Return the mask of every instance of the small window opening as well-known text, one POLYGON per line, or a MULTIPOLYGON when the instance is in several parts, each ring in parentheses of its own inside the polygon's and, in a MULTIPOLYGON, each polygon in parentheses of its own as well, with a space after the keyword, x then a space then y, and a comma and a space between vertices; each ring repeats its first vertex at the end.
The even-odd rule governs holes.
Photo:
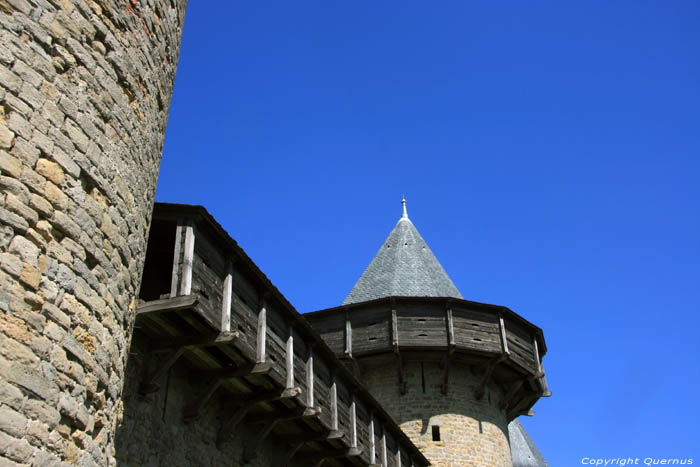
POLYGON ((439 441, 441 440, 440 435, 440 427, 436 425, 433 425, 432 428, 432 437, 433 441, 439 441))

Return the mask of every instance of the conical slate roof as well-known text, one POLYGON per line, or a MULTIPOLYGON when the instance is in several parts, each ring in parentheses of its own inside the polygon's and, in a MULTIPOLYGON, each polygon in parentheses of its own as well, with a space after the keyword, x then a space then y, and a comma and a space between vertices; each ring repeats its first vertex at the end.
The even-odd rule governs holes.
POLYGON ((408 217, 403 199, 404 213, 371 262, 342 304, 357 303, 390 296, 443 297, 463 298, 462 296, 408 217))
POLYGON ((547 463, 522 425, 516 418, 508 426, 509 436, 511 447, 511 452, 513 467, 547 467, 547 463))

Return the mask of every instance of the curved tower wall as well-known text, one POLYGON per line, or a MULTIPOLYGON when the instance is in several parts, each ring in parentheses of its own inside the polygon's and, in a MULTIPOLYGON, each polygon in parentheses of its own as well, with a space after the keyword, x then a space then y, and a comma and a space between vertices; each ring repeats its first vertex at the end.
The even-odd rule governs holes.
POLYGON ((135 301, 139 286, 186 4, 186 0, 0 0, 0 372, 0 456, 22 464, 49 465, 60 460, 81 465, 113 465, 114 433, 121 416, 120 398, 135 301))
POLYGON ((494 385, 488 385, 482 399, 477 401, 473 394, 479 378, 473 375, 465 367, 451 365, 447 394, 442 394, 441 387, 444 371, 436 361, 404 362, 404 374, 406 385, 406 393, 399 396, 396 363, 373 364, 365 359, 363 363, 362 380, 368 389, 433 465, 488 467, 512 467, 506 414, 498 408, 504 393, 494 385), (440 441, 433 441, 432 426, 439 426, 440 441))

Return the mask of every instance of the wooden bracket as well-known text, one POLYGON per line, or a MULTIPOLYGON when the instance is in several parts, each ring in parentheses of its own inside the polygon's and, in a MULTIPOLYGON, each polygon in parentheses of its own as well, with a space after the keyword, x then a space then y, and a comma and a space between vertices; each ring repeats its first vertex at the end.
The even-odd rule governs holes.
POLYGON ((280 419, 270 419, 265 424, 254 436, 252 440, 248 443, 247 443, 243 453, 243 462, 247 463, 256 457, 261 447, 262 443, 272 430, 277 423, 280 422, 280 419))
POLYGON ((345 435, 345 431, 333 430, 328 430, 320 433, 304 433, 294 437, 289 437, 285 439, 290 445, 290 447, 285 454, 283 462, 284 465, 288 465, 296 453, 305 443, 312 442, 316 442, 340 439, 345 435))
POLYGON ((185 409, 184 418, 185 423, 198 419, 203 411, 205 406, 223 382, 224 380, 220 378, 213 378, 207 385, 207 387, 197 400, 197 401, 191 404, 185 409))
POLYGON ((397 352, 396 354, 398 378, 399 386, 399 391, 400 395, 405 395, 407 392, 407 382, 404 373, 403 360, 400 352, 397 352))
POLYGON ((188 350, 205 347, 228 344, 238 339, 240 335, 238 331, 229 331, 227 332, 219 332, 201 336, 180 338, 174 338, 166 340, 154 341, 149 345, 149 351, 154 353, 158 352, 171 351, 181 348, 188 350))
POLYGON ((213 378, 232 379, 255 375, 266 374, 270 372, 272 368, 272 363, 268 362, 263 363, 249 363, 237 367, 195 371, 191 375, 199 380, 202 378, 213 378))
POLYGON ((447 352, 442 362, 443 368, 443 382, 441 385, 441 393, 446 396, 448 392, 449 375, 450 361, 456 349, 456 343, 454 333, 453 314, 451 306, 451 301, 446 302, 446 323, 447 345, 447 352))
POLYGON ((490 360, 487 365, 483 376, 477 387, 474 392, 475 398, 479 401, 484 396, 485 390, 486 385, 493 372, 499 363, 500 363, 509 357, 506 355, 502 355, 498 357, 490 360))
POLYGON ((155 382, 159 379, 172 367, 183 353, 186 349, 181 347, 171 352, 171 353, 160 365, 156 371, 155 371, 147 377, 145 379, 140 386, 139 391, 142 395, 157 391, 160 386, 155 382))
POLYGON ((505 395, 500 405, 500 408, 503 409, 507 408, 511 399, 522 386, 526 379, 520 379, 512 384, 508 391, 505 395))
MULTIPOLYGON (((234 408, 222 425, 217 437, 217 445, 220 447, 234 433, 237 426, 243 419, 251 408, 259 403, 295 397, 302 392, 300 388, 288 388, 281 391, 268 391, 260 393, 254 393, 237 399, 234 403, 234 408)), ((262 421, 268 421, 263 418, 262 421)))
POLYGON ((321 466, 327 459, 356 457, 361 455, 362 451, 355 447, 350 447, 352 448, 328 449, 323 451, 305 461, 308 465, 317 466, 321 466))
POLYGON ((392 346, 397 362, 398 382, 400 395, 405 395, 407 391, 407 383, 405 379, 404 373, 402 356, 400 350, 398 328, 398 324, 397 313, 395 304, 395 300, 392 296, 391 303, 391 330, 392 346))

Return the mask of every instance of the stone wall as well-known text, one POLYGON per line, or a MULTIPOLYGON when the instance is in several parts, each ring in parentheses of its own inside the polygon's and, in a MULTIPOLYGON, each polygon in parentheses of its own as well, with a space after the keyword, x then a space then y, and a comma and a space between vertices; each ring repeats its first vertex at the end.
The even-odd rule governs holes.
POLYGON ((447 395, 442 395, 443 369, 435 362, 404 362, 404 368, 407 391, 404 395, 399 395, 396 365, 391 363, 364 366, 362 377, 369 390, 435 467, 473 466, 478 467, 512 467, 506 416, 498 407, 503 395, 496 386, 488 385, 482 400, 475 400, 474 391, 479 378, 467 369, 453 364, 450 369, 447 395), (439 426, 440 441, 433 441, 432 430, 433 425, 439 426))
POLYGON ((122 415, 121 397, 125 362, 133 318, 134 299, 139 286, 185 10, 186 0, 0 0, 0 465, 49 464, 114 465, 114 433, 122 415))

